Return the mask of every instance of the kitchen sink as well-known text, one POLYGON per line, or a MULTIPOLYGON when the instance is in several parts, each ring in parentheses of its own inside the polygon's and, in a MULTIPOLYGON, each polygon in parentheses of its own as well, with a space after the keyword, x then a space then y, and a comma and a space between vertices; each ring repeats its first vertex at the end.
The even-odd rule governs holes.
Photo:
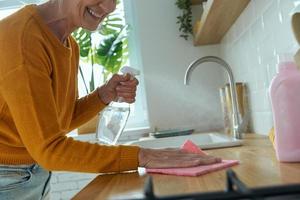
POLYGON ((194 133, 190 135, 178 136, 162 138, 157 138, 151 137, 143 138, 137 141, 133 141, 126 144, 132 145, 136 145, 145 148, 179 148, 186 140, 190 140, 197 145, 203 149, 209 149, 218 148, 229 147, 238 146, 242 145, 242 140, 237 139, 233 138, 221 133, 214 132, 210 133, 194 133))

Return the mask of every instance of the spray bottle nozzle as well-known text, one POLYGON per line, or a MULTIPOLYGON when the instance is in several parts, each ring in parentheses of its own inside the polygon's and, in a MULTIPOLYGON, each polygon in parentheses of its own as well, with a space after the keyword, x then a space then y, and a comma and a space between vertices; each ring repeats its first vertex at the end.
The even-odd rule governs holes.
MULTIPOLYGON (((132 76, 131 79, 134 79, 132 78, 136 76, 140 75, 140 71, 131 67, 127 66, 125 66, 121 68, 120 71, 122 74, 130 74, 132 76)), ((121 97, 120 96, 117 100, 117 102, 121 103, 124 102, 123 98, 121 97)))
POLYGON ((128 74, 127 73, 133 76, 135 76, 140 75, 140 71, 131 67, 127 66, 123 66, 125 67, 122 67, 120 71, 124 74, 128 74))

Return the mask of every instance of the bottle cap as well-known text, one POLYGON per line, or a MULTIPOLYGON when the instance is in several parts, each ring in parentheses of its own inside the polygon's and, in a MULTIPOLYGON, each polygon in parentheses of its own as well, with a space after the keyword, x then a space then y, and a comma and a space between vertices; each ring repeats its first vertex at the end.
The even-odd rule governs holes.
POLYGON ((285 53, 287 54, 281 54, 277 56, 278 58, 278 71, 280 71, 290 69, 297 69, 297 66, 295 62, 294 61, 293 54, 285 53))

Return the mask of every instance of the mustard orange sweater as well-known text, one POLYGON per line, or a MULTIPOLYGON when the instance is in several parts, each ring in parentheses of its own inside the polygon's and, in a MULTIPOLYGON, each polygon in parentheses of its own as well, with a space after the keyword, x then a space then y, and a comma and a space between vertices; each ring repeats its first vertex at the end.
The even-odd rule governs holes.
POLYGON ((116 172, 136 169, 138 165, 138 156, 139 148, 132 146, 107 146, 77 141, 66 137, 66 133, 93 118, 105 106, 99 98, 96 91, 82 98, 77 99, 77 79, 79 51, 76 43, 72 37, 68 38, 69 47, 65 47, 55 36, 39 16, 35 5, 29 5, 10 16, 0 21, 0 164, 11 164, 15 165, 37 163, 49 170, 58 170, 88 172, 116 172))

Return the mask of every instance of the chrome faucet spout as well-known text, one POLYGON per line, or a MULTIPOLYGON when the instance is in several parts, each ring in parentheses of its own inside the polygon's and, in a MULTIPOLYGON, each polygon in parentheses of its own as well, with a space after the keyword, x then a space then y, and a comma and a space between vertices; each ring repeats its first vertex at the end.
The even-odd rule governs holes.
POLYGON ((191 75, 194 69, 201 64, 207 62, 212 62, 217 63, 224 68, 227 73, 229 80, 232 105, 233 114, 232 118, 233 122, 233 133, 235 138, 238 139, 242 139, 241 124, 241 116, 238 107, 237 98, 236 87, 234 78, 232 70, 228 63, 226 62, 222 59, 218 57, 214 56, 206 56, 196 60, 190 64, 186 71, 184 79, 184 84, 187 85, 189 84, 191 75))

